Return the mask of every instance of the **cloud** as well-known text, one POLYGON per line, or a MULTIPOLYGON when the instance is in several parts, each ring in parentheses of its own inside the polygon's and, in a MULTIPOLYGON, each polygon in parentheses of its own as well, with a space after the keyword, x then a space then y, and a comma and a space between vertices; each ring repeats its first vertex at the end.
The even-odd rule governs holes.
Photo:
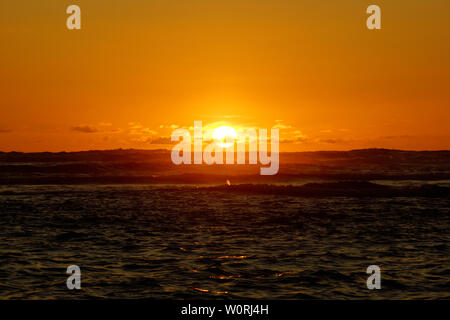
POLYGON ((135 133, 139 133, 139 132, 143 127, 142 125, 138 123, 131 122, 130 121, 129 126, 130 133, 135 134, 135 133))
POLYGON ((96 126, 89 124, 83 124, 70 127, 72 131, 75 131, 81 133, 97 133, 114 134, 118 134, 124 131, 120 128, 112 128, 112 124, 108 123, 99 123, 100 128, 96 126))
POLYGON ((157 132, 149 128, 145 127, 139 123, 130 122, 129 124, 129 128, 128 133, 132 135, 143 135, 147 136, 149 135, 153 135, 157 134, 157 132))
POLYGON ((331 138, 329 139, 319 139, 319 141, 318 142, 331 144, 335 144, 340 142, 344 142, 343 141, 339 139, 335 139, 331 138))
POLYGON ((12 130, 6 129, 0 129, 0 133, 8 133, 12 132, 12 130))
POLYGON ((283 143, 303 143, 308 141, 309 140, 307 136, 302 134, 298 134, 292 138, 284 138, 280 139, 280 142, 283 143))
POLYGON ((77 126, 73 126, 71 129, 74 131, 84 133, 95 133, 100 131, 96 128, 92 126, 88 125, 79 125, 77 126))
POLYGON ((149 128, 142 128, 141 131, 142 134, 146 134, 153 135, 157 134, 157 132, 149 128))
POLYGON ((172 142, 170 138, 168 137, 159 137, 150 141, 151 144, 159 144, 163 145, 168 144, 172 144, 172 142))
POLYGON ((174 130, 175 129, 180 128, 180 126, 175 124, 166 125, 162 124, 158 127, 161 129, 170 129, 174 130))
POLYGON ((330 138, 327 138, 323 139, 316 139, 315 141, 319 143, 332 144, 346 144, 354 142, 354 140, 348 139, 330 138))
POLYGON ((155 140, 155 135, 159 134, 158 133, 158 132, 148 127, 143 126, 141 123, 135 122, 132 122, 128 123, 129 127, 127 133, 129 135, 128 140, 133 142, 142 143, 149 143, 153 144, 152 140, 155 140))
POLYGON ((410 135, 394 135, 390 136, 383 136, 379 137, 379 139, 384 140, 401 139, 405 139, 416 138, 416 136, 410 135))
POLYGON ((282 120, 275 120, 276 124, 273 127, 273 129, 289 129, 293 127, 291 125, 287 125, 282 123, 284 121, 282 120))

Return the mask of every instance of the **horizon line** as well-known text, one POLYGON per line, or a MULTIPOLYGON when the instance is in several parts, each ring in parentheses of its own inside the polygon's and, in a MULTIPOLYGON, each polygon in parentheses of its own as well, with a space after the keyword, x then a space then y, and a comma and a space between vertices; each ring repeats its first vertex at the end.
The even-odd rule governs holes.
MULTIPOLYGON (((148 152, 164 151, 171 152, 171 149, 164 148, 152 149, 125 148, 124 148, 118 148, 114 149, 91 149, 83 150, 65 151, 67 150, 59 151, 34 151, 30 152, 22 151, 4 151, 0 150, 0 153, 14 153, 31 154, 48 153, 52 154, 69 153, 95 152, 102 152, 125 151, 150 151, 148 152)), ((360 149, 336 150, 321 150, 299 151, 282 151, 278 153, 281 154, 304 153, 329 152, 343 152, 366 151, 385 151, 408 152, 449 152, 450 149, 433 149, 415 150, 401 149, 379 148, 358 148, 360 149)), ((248 151, 245 152, 248 153, 248 151)))

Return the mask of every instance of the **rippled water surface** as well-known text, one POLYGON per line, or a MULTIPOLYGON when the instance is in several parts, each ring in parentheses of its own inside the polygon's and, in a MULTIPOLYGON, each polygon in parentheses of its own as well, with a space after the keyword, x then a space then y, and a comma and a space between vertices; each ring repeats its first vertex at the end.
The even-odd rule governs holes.
POLYGON ((322 298, 328 299, 369 298, 403 299, 408 298, 449 298, 450 276, 449 246, 450 198, 396 198, 300 197, 272 195, 239 194, 191 187, 121 185, 117 186, 87 185, 83 186, 29 186, 1 187, 0 195, 0 298, 189 298, 260 298, 283 299, 322 298), (370 291, 366 288, 366 267, 373 264, 380 265, 382 272, 382 290, 370 291), (80 266, 82 273, 82 291, 69 291, 66 287, 66 268, 73 264, 80 266))

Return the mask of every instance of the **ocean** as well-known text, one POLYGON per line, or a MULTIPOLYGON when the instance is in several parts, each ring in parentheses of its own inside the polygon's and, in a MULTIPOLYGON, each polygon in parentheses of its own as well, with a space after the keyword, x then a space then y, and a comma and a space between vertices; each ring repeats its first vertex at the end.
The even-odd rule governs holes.
POLYGON ((329 182, 294 186, 254 185, 221 186, 186 184, 70 184, 4 185, 0 187, 0 299, 89 299, 93 298, 216 299, 449 299, 450 277, 450 201, 448 185, 421 188, 401 186, 394 194, 379 184, 351 182, 342 184, 329 182), (369 290, 366 285, 368 265, 378 265, 381 270, 381 290, 369 290), (75 264, 81 268, 81 290, 68 290, 66 268, 75 264))

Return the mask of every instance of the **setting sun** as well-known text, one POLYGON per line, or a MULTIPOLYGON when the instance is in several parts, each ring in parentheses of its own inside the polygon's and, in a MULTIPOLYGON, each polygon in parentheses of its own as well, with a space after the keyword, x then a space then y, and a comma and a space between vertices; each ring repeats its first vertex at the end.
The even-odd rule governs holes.
POLYGON ((213 133, 213 138, 217 143, 217 145, 223 148, 227 148, 233 145, 234 141, 232 142, 225 142, 227 141, 231 141, 236 139, 237 137, 236 131, 231 127, 227 126, 220 126, 215 129, 213 133))

